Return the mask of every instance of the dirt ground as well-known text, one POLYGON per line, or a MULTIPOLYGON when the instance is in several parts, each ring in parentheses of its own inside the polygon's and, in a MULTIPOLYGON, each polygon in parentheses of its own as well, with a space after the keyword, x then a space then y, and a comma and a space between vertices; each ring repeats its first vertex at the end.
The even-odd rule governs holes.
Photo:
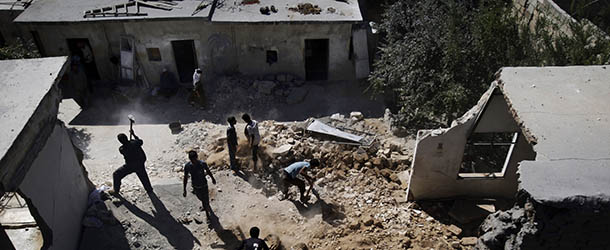
MULTIPOLYGON (((235 101, 231 91, 214 90, 218 97, 213 109, 209 106, 202 110, 185 102, 185 93, 169 99, 142 96, 122 104, 120 100, 108 98, 98 99, 90 109, 82 111, 70 100, 64 100, 60 107, 60 119, 67 123, 76 144, 84 153, 84 162, 91 180, 98 186, 112 184, 112 172, 124 162, 118 151, 117 133, 128 133, 126 114, 133 113, 136 117, 135 133, 143 139, 148 160, 146 166, 155 190, 154 195, 147 195, 136 176, 131 174, 122 181, 123 200, 106 200, 101 206, 110 211, 101 228, 85 227, 80 249, 234 249, 247 235, 250 227, 259 226, 262 237, 269 236, 268 244, 281 241, 277 249, 469 249, 472 244, 471 233, 451 225, 456 223, 444 215, 445 210, 442 203, 420 204, 405 201, 406 177, 413 148, 413 138, 397 138, 390 133, 379 102, 372 101, 355 88, 347 90, 341 85, 313 86, 301 103, 285 104, 288 93, 271 94, 272 99, 233 106, 224 105, 235 101), (254 119, 261 121, 263 165, 255 168, 250 162, 247 148, 242 146, 237 154, 243 170, 236 175, 226 167, 225 132, 224 117, 231 113, 239 118, 242 111, 252 112, 254 119), (374 149, 335 144, 324 139, 303 134, 301 128, 307 118, 329 116, 335 113, 348 115, 339 122, 358 129, 375 132, 377 143, 374 149), (288 200, 279 201, 277 173, 290 162, 315 157, 323 161, 322 167, 313 171, 316 178, 315 190, 320 197, 313 197, 306 203, 288 200), (200 203, 192 193, 182 198, 183 165, 187 162, 186 152, 192 149, 199 151, 203 159, 207 160, 217 181, 215 186, 209 181, 211 204, 214 214, 208 222, 205 215, 199 211, 200 203), (183 130, 177 134, 172 134, 166 123, 177 120, 183 122, 183 130), (378 117, 364 120, 351 120, 347 112, 359 110, 367 117, 378 117), (290 152, 276 152, 281 145, 290 145, 290 152), (338 89, 336 97, 323 92, 338 89), (271 106, 279 107, 269 113, 271 106)), ((237 125, 238 135, 243 145, 243 122, 237 125)), ((294 186, 291 190, 292 197, 299 197, 294 186)))

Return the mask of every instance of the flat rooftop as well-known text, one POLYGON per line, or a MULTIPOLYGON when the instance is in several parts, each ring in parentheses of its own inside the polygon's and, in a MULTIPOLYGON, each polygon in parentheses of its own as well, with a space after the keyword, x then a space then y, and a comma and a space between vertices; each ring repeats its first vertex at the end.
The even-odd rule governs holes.
POLYGON ((534 199, 552 201, 565 197, 600 195, 610 195, 610 66, 572 66, 570 67, 533 67, 503 68, 500 76, 502 90, 525 134, 529 135, 537 155, 535 161, 527 161, 520 164, 520 185, 533 195, 534 199))
POLYGON ((11 60, 0 60, 0 103, 0 147, 0 158, 9 157, 7 154, 14 142, 32 118, 39 105, 53 86, 58 80, 67 60, 67 57, 52 57, 48 58, 11 60))
POLYGON ((0 11, 9 10, 17 10, 21 11, 24 10, 24 4, 29 1, 27 1, 5 0, 0 0, 0 11))
MULTIPOLYGON (((362 21, 358 0, 309 0, 305 1, 297 0, 261 0, 257 3, 247 4, 242 4, 242 0, 217 0, 216 7, 212 13, 213 0, 167 0, 177 5, 171 10, 165 10, 140 5, 140 13, 147 13, 147 16, 129 16, 83 17, 85 11, 128 3, 130 0, 40 0, 35 2, 18 17, 14 22, 78 22, 120 20, 130 20, 190 18, 210 18, 214 22, 293 22, 298 21, 321 22, 334 22, 338 21, 351 22, 362 21), (309 3, 319 8, 320 14, 304 14, 289 9, 298 7, 299 3, 309 3), (277 12, 272 12, 268 15, 261 14, 260 7, 276 7, 277 12), (199 5, 207 7, 193 15, 199 5)), ((136 7, 130 6, 129 13, 136 13, 136 7)), ((149 1, 147 3, 158 4, 158 1, 149 1)))
MULTIPOLYGON (((172 10, 166 10, 140 5, 140 12, 148 14, 145 16, 120 16, 92 17, 84 18, 84 12, 88 10, 96 9, 124 4, 130 2, 127 0, 40 0, 35 2, 23 12, 20 16, 15 19, 15 22, 78 22, 115 20, 138 19, 183 18, 203 18, 207 17, 211 9, 212 0, 190 0, 172 1, 175 5, 172 10), (208 6, 194 15, 193 13, 201 3, 208 6)), ((136 12, 135 6, 132 6, 128 9, 131 14, 136 12)), ((155 1, 149 1, 149 3, 159 3, 155 1)), ((124 12, 120 8, 118 12, 124 12)))
POLYGON ((358 0, 348 0, 344 1, 330 0, 260 0, 260 3, 250 4, 233 4, 233 2, 241 3, 241 0, 235 1, 224 1, 224 4, 219 5, 212 15, 212 22, 291 22, 298 21, 321 22, 340 21, 353 22, 362 21, 358 0), (290 8, 297 8, 300 3, 309 3, 315 6, 317 5, 320 10, 320 14, 303 14, 296 11, 290 10, 290 8), (261 14, 260 7, 270 7, 273 6, 277 9, 276 13, 272 12, 268 15, 261 14))

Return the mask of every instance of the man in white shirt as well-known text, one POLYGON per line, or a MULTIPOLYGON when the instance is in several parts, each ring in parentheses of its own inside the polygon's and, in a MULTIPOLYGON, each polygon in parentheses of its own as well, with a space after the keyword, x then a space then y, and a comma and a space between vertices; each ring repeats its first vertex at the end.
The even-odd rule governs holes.
POLYGON ((201 81, 202 70, 199 68, 197 69, 196 69, 193 75, 193 90, 189 98, 189 102, 192 104, 197 103, 203 107, 205 104, 205 95, 201 81))
POLYGON ((260 142, 261 139, 258 127, 258 125, 257 121, 251 119, 249 115, 248 114, 244 114, 243 113, 242 118, 247 124, 244 132, 249 143, 250 147, 252 150, 254 166, 256 169, 256 165, 258 158, 257 154, 258 150, 258 146, 260 142))

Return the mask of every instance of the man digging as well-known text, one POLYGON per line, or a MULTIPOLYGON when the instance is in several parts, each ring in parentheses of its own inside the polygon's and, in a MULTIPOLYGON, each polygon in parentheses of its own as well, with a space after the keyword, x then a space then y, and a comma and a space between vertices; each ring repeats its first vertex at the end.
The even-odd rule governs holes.
POLYGON ((306 171, 313 167, 317 167, 320 166, 320 162, 316 159, 313 159, 308 162, 306 161, 296 162, 281 170, 282 186, 282 192, 283 194, 280 200, 284 200, 289 198, 288 190, 290 186, 298 186, 300 193, 300 202, 307 202, 308 198, 308 195, 305 195, 305 182, 301 179, 297 177, 302 176, 309 182, 310 186, 308 193, 310 192, 313 187, 314 178, 309 176, 306 171))
POLYGON ((188 181, 189 174, 191 175, 192 191, 202 203, 202 207, 199 209, 205 211, 208 221, 210 220, 211 208, 209 202, 208 186, 206 176, 206 174, 210 176, 213 184, 216 184, 216 181, 212 174, 207 165, 204 161, 198 159, 198 154, 194 151, 189 151, 188 156, 190 161, 185 164, 184 172, 183 187, 183 197, 186 197, 186 188, 188 181))

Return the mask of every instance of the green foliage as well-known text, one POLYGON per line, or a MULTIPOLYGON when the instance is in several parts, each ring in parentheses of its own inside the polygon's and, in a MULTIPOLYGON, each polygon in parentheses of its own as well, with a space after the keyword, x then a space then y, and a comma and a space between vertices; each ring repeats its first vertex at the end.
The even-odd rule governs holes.
POLYGON ((32 40, 24 41, 18 38, 18 41, 12 44, 10 44, 4 47, 0 47, 0 60, 15 59, 32 58, 36 58, 40 57, 40 55, 34 44, 32 40))
POLYGON ((398 116, 400 124, 409 128, 420 126, 435 126, 448 123, 474 105, 493 80, 497 70, 505 66, 563 65, 576 64, 599 64, 609 61, 610 45, 606 39, 594 39, 602 36, 594 30, 575 23, 572 28, 573 35, 554 34, 549 24, 545 24, 543 20, 539 20, 536 30, 518 26, 518 19, 512 14, 510 1, 480 0, 475 3, 455 0, 420 0, 418 1, 398 1, 387 6, 380 29, 385 38, 373 71, 369 77, 370 88, 377 93, 382 93, 391 98, 390 102, 398 116))

